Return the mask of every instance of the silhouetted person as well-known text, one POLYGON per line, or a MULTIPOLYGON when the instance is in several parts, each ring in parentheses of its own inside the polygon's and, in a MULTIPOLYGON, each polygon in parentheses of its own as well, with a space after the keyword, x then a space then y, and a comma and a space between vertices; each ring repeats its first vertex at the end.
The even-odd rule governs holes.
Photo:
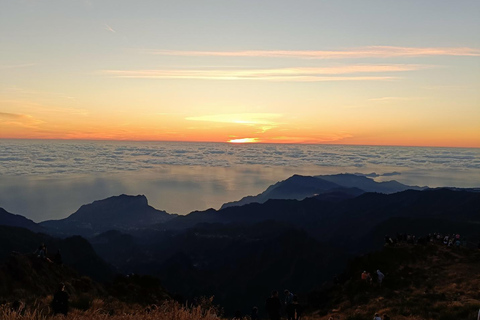
POLYGON ((20 301, 16 300, 11 304, 11 311, 14 312, 19 312, 21 308, 21 304, 20 301))
POLYGON ((242 319, 242 315, 240 310, 236 310, 235 313, 235 314, 233 319, 237 320, 241 320, 242 319))
POLYGON ((383 280, 385 277, 385 275, 379 270, 377 270, 377 279, 380 286, 382 285, 383 280))
POLYGON ((280 300, 278 295, 278 291, 274 290, 271 294, 271 297, 267 298, 266 303, 266 310, 271 320, 280 320, 280 314, 282 306, 282 304, 280 300))
POLYGON ((286 311, 288 320, 297 320, 300 318, 301 312, 301 308, 298 301, 298 297, 293 295, 292 302, 286 306, 286 311))
POLYGON ((60 250, 57 250, 57 252, 54 257, 54 260, 55 264, 59 265, 63 265, 62 255, 61 254, 60 250))
POLYGON ((250 315, 251 320, 257 320, 259 319, 258 312, 258 306, 257 308, 256 306, 252 308, 251 317, 250 315))
POLYGON ((46 258, 47 256, 47 248, 45 244, 43 243, 42 243, 35 252, 39 258, 46 258))
POLYGON ((389 318, 388 314, 384 314, 383 319, 384 320, 390 320, 390 316, 389 318))
POLYGON ((55 294, 51 305, 54 313, 55 315, 60 313, 66 316, 68 312, 69 296, 67 292, 65 290, 65 284, 61 283, 58 290, 55 294))
POLYGON ((43 242, 35 252, 36 255, 37 253, 37 257, 45 260, 51 263, 53 262, 47 257, 47 253, 48 253, 46 245, 43 242))
POLYGON ((333 282, 335 286, 336 285, 340 284, 340 282, 339 277, 335 274, 333 278, 333 282))
POLYGON ((285 298, 284 302, 286 306, 292 303, 294 294, 292 293, 287 289, 284 290, 285 298))
POLYGON ((378 313, 375 313, 373 320, 382 320, 378 313))

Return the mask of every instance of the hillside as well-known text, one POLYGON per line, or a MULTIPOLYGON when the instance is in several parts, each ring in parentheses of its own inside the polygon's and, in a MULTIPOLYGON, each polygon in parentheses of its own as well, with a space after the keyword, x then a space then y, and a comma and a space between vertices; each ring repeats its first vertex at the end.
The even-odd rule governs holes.
POLYGON ((115 270, 97 255, 89 242, 83 238, 78 236, 74 236, 63 239, 55 238, 48 235, 33 232, 26 229, 14 227, 0 226, 0 262, 4 261, 14 252, 22 254, 33 254, 42 242, 47 246, 48 256, 52 260, 59 249, 64 264, 76 269, 82 274, 100 281, 107 281, 112 279, 115 270))
POLYGON ((315 310, 308 319, 327 320, 332 316, 336 319, 368 320, 373 318, 374 313, 387 314, 393 319, 400 320, 406 319, 451 320, 475 319, 480 306, 480 279, 477 274, 480 269, 480 250, 472 248, 460 247, 449 247, 438 242, 422 245, 412 245, 404 243, 393 247, 386 247, 382 250, 354 259, 344 273, 338 276, 340 284, 334 285, 328 289, 310 293, 309 298, 311 309, 315 310), (370 272, 373 276, 373 281, 371 285, 360 278, 363 271, 370 272), (377 283, 377 278, 374 274, 377 269, 386 275, 381 286, 377 283))
POLYGON ((149 276, 134 275, 126 276, 117 276, 107 283, 101 283, 81 274, 76 270, 66 265, 62 265, 40 258, 33 254, 11 253, 0 265, 0 305, 4 302, 12 302, 16 300, 31 306, 35 303, 48 304, 58 287, 59 283, 64 283, 70 296, 71 307, 85 310, 89 308, 95 300, 102 300, 113 305, 120 303, 132 305, 139 304, 144 306, 161 302, 170 298, 159 279, 149 276))

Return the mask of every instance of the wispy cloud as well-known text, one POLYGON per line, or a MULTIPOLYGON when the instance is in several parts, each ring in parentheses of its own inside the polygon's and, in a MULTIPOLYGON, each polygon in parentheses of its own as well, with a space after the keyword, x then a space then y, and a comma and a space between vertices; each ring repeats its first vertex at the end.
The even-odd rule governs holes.
POLYGON ((354 137, 349 133, 331 133, 329 134, 325 134, 312 137, 313 136, 297 136, 293 135, 283 136, 278 136, 270 138, 266 142, 297 143, 310 143, 314 144, 323 143, 330 143, 337 142, 354 137))
POLYGON ((426 68, 427 66, 408 64, 392 64, 390 65, 350 65, 326 67, 304 67, 265 69, 192 69, 188 70, 178 69, 126 70, 103 70, 102 73, 116 77, 123 78, 139 78, 162 79, 196 79, 219 80, 257 80, 280 81, 301 81, 306 82, 313 81, 348 81, 371 80, 390 80, 396 78, 391 76, 374 76, 370 75, 352 76, 356 74, 365 74, 395 72, 411 71, 426 68))
POLYGON ((112 32, 112 33, 116 33, 116 32, 111 26, 106 23, 105 24, 105 30, 112 32))
POLYGON ((150 54, 177 56, 204 56, 227 57, 264 57, 287 58, 310 59, 333 59, 356 58, 378 58, 401 57, 441 56, 480 56, 480 49, 476 48, 462 47, 442 47, 438 48, 432 47, 407 47, 385 46, 369 46, 340 50, 320 50, 316 51, 300 50, 258 50, 236 51, 190 51, 168 50, 147 50, 146 52, 150 54))
POLYGON ((34 128, 41 124, 45 122, 41 120, 39 120, 30 115, 24 114, 20 114, 10 113, 0 112, 0 124, 5 125, 22 126, 20 127, 34 128))
POLYGON ((399 101, 408 101, 415 100, 426 99, 422 97, 396 97, 392 96, 390 97, 383 97, 367 99, 370 101, 382 102, 399 101))
POLYGON ((186 120, 191 121, 199 121, 221 123, 244 125, 253 127, 258 131, 255 133, 264 133, 268 131, 276 128, 283 123, 278 121, 284 116, 282 114, 272 113, 243 113, 239 114, 228 114, 206 115, 202 116, 190 117, 185 118, 186 120))
POLYGON ((239 114, 228 114, 208 115, 192 117, 187 117, 186 120, 193 121, 202 121, 222 123, 227 123, 249 125, 260 125, 264 126, 267 125, 272 127, 278 124, 276 120, 282 117, 282 114, 272 113, 243 113, 239 114))

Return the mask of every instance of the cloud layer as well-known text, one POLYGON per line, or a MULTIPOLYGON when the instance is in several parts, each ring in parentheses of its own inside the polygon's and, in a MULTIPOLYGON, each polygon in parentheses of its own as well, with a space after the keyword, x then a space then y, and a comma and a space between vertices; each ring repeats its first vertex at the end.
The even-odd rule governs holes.
POLYGON ((432 47, 408 47, 386 46, 367 46, 363 47, 340 50, 319 50, 315 51, 303 50, 255 50, 233 51, 190 51, 168 50, 149 50, 147 53, 159 55, 182 56, 204 56, 227 57, 263 57, 286 58, 309 59, 335 59, 358 58, 379 58, 402 57, 439 56, 480 56, 480 49, 464 47, 443 47, 438 48, 432 47))
POLYGON ((377 65, 350 65, 323 67, 298 67, 284 68, 262 69, 233 69, 229 68, 221 69, 191 69, 187 70, 181 69, 120 70, 103 70, 102 73, 108 75, 121 78, 175 79, 190 79, 213 80, 256 80, 279 81, 295 81, 304 82, 327 81, 353 81, 376 80, 389 80, 397 78, 390 75, 383 76, 371 75, 381 73, 391 73, 417 70, 426 68, 426 66, 411 64, 379 64, 377 65))
POLYGON ((372 166, 389 167, 399 167, 420 170, 428 169, 443 170, 480 170, 480 149, 400 147, 391 147, 323 145, 298 145, 278 144, 233 145, 226 143, 138 142, 107 142, 59 141, 55 142, 0 140, 0 175, 52 175, 78 173, 94 174, 98 172, 127 172, 161 167, 167 165, 213 167, 233 167, 239 165, 252 165, 297 167, 312 166, 341 168, 346 167, 367 168, 372 166))

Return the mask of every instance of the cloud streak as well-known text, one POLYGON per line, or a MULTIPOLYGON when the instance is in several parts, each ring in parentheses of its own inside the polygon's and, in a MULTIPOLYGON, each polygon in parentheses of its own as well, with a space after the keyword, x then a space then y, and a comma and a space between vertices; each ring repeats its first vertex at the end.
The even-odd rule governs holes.
POLYGON ((379 98, 372 98, 367 100, 369 101, 382 102, 401 101, 407 101, 424 99, 426 98, 418 97, 381 97, 379 98))
POLYGON ((274 120, 282 117, 282 114, 270 113, 244 113, 242 114, 227 114, 209 115, 193 117, 187 117, 186 120, 193 121, 201 121, 221 123, 230 123, 248 125, 274 125, 278 123, 274 120))
POLYGON ((35 128, 40 124, 44 123, 44 121, 36 119, 32 116, 24 114, 20 114, 10 113, 0 112, 0 124, 7 126, 8 125, 19 126, 29 128, 35 128))
POLYGON ((106 23, 105 24, 105 30, 109 31, 113 33, 116 33, 116 31, 110 26, 106 23))
POLYGON ((391 80, 397 78, 390 76, 375 76, 369 74, 411 71, 427 68, 426 66, 411 64, 388 64, 386 65, 351 65, 324 67, 303 67, 264 69, 194 69, 187 70, 179 69, 122 70, 102 70, 101 73, 120 78, 138 78, 161 79, 191 79, 214 80, 252 80, 308 82, 323 81, 348 81, 371 80, 391 80))
POLYGON ((422 48, 416 47, 378 46, 363 47, 341 50, 320 50, 316 51, 298 50, 257 50, 235 51, 190 51, 168 50, 148 50, 147 53, 157 55, 180 56, 233 57, 258 57, 281 58, 314 59, 335 59, 358 58, 379 58, 402 57, 442 56, 480 56, 480 49, 465 47, 445 47, 441 48, 427 47, 422 48))

